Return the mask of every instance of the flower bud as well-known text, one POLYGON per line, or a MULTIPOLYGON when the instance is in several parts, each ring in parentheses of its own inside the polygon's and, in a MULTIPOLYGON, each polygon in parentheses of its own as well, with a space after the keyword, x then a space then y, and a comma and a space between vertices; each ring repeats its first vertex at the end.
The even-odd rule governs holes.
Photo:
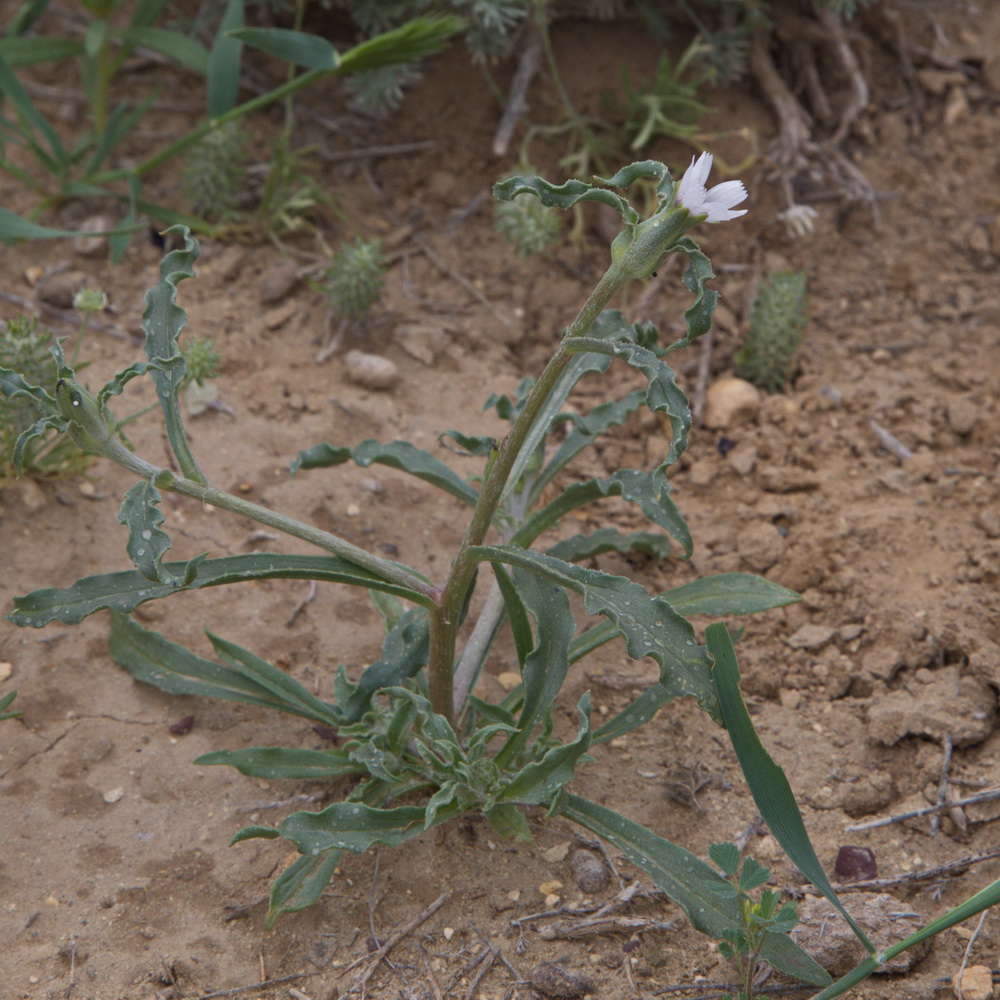
POLYGON ((630 278, 645 278, 654 273, 687 230, 691 227, 690 212, 682 206, 668 206, 637 225, 627 227, 613 241, 611 250, 613 260, 630 278))
POLYGON ((55 385, 55 397, 61 416, 69 422, 68 430, 74 441, 82 450, 101 453, 112 438, 117 428, 115 420, 93 395, 72 378, 60 378, 55 385))

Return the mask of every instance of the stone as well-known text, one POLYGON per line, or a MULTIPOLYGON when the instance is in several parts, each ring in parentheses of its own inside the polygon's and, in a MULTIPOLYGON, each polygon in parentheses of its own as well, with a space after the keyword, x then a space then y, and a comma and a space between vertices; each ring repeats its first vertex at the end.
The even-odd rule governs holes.
POLYGON ((779 562, 785 552, 786 542, 773 524, 758 522, 750 525, 740 531, 737 538, 737 551, 749 568, 758 573, 763 573, 779 562))
POLYGON ((528 972, 528 979, 532 987, 540 993, 555 1000, 572 1000, 593 992, 595 988, 593 981, 585 973, 571 971, 551 962, 540 962, 528 972))
MULTIPOLYGON (((791 937, 834 977, 844 975, 867 957, 866 951, 844 919, 825 898, 807 897, 798 907, 799 924, 791 931, 791 937)), ((883 893, 853 893, 845 897, 846 908, 872 941, 878 951, 882 951, 920 929, 926 923, 920 915, 913 915, 913 904, 883 893)), ((876 973, 903 974, 925 956, 930 947, 929 940, 902 953, 878 969, 876 973)))
POLYGON ((706 394, 703 422, 706 427, 713 429, 727 429, 750 422, 756 417, 760 407, 760 394, 756 387, 745 380, 733 377, 721 379, 710 387, 706 394))
POLYGON ((766 465, 758 468, 757 473, 758 484, 763 491, 774 493, 785 493, 814 490, 819 486, 819 477, 811 471, 791 466, 782 466, 766 465))
POLYGON ((877 866, 874 853, 869 846, 844 845, 839 848, 834 870, 835 876, 842 881, 850 882, 855 881, 863 881, 877 878, 877 866))
POLYGON ((114 221, 105 216, 97 215, 85 219, 79 226, 80 235, 73 239, 72 243, 74 251, 81 256, 88 257, 97 257, 108 252, 108 239, 103 235, 92 235, 114 229, 114 221))
POLYGON ((976 524, 981 528, 988 538, 993 539, 1000 538, 1000 512, 993 506, 980 509, 977 513, 976 518, 976 524))
POLYGON ((941 742, 949 733, 956 748, 979 744, 991 734, 996 713, 996 695, 991 687, 975 677, 963 676, 957 666, 935 670, 933 679, 912 693, 905 689, 894 690, 873 702, 868 709, 869 734, 880 743, 892 746, 907 735, 923 736, 941 742))
POLYGON ((66 270, 52 275, 39 286, 36 293, 38 298, 45 303, 59 309, 73 309, 74 296, 87 284, 87 275, 80 271, 66 270))
POLYGON ((400 376, 399 368, 390 360, 381 356, 351 349, 343 358, 348 379, 354 383, 368 389, 380 391, 391 389, 398 383, 400 376))
POLYGON ((570 857, 570 866, 575 882, 582 891, 590 896, 602 891, 606 888, 609 882, 610 875, 606 865, 599 855, 591 851, 578 849, 570 857))
POLYGON ((411 323, 398 326, 394 332, 393 339, 410 356, 428 366, 432 366, 449 344, 449 337, 440 327, 428 324, 411 323))
POLYGON ((811 624, 804 624, 785 640, 792 649, 804 649, 817 650, 828 644, 836 636, 837 632, 835 628, 811 624))
POLYGON ((751 441, 742 441, 731 450, 726 457, 729 464, 739 476, 746 476, 752 473, 756 464, 758 452, 755 444, 751 441))
POLYGON ((298 275, 298 264, 294 261, 286 260, 268 270, 261 280, 260 289, 261 302, 265 305, 273 305, 279 302, 292 292, 299 280, 298 275))
POLYGON ((991 1000, 994 994, 991 968, 980 965, 974 965, 964 969, 960 978, 957 973, 953 980, 953 990, 958 1000, 991 1000))
POLYGON ((965 436, 973 430, 980 417, 980 407, 972 401, 964 397, 951 400, 947 406, 947 418, 950 429, 960 436, 965 436))

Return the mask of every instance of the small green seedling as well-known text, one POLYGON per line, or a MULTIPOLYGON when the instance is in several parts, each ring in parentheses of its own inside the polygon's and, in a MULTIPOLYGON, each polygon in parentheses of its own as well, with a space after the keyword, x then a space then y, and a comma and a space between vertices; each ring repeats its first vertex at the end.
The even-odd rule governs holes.
POLYGON ((729 883, 729 889, 720 890, 722 895, 737 902, 741 919, 740 926, 724 929, 718 950, 725 957, 735 962, 739 972, 741 988, 737 1000, 753 1000, 755 981, 759 966, 759 960, 769 934, 780 935, 787 934, 797 923, 796 905, 794 901, 781 902, 780 894, 765 888, 755 899, 751 892, 765 885, 770 877, 770 871, 749 856, 741 863, 739 849, 733 843, 719 843, 710 845, 708 852, 711 859, 721 870, 729 883))
POLYGON ((767 392, 777 392, 787 384, 795 373, 796 357, 808 319, 807 275, 805 271, 775 273, 763 281, 751 308, 749 329, 744 343, 735 354, 733 360, 736 374, 767 392))

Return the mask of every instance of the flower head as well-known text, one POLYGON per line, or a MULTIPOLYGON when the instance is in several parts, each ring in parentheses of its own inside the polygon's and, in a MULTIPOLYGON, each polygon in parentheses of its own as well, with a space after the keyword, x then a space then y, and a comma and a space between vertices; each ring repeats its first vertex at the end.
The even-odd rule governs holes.
POLYGON ((704 151, 688 168, 676 189, 676 203, 687 209, 692 216, 706 216, 706 222, 713 223, 730 220, 746 214, 746 210, 733 211, 734 207, 747 199, 747 192, 742 182, 737 180, 723 182, 707 190, 705 184, 711 170, 713 155, 704 151))

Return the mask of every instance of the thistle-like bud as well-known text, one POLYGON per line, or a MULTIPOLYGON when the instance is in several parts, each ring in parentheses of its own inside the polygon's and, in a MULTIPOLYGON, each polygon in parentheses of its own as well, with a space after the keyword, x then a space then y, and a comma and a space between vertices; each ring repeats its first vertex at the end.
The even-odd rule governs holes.
POLYGON ((60 378, 55 384, 55 398, 61 416, 69 422, 68 430, 75 443, 83 450, 102 454, 113 440, 117 429, 116 420, 89 391, 72 378, 60 378))

